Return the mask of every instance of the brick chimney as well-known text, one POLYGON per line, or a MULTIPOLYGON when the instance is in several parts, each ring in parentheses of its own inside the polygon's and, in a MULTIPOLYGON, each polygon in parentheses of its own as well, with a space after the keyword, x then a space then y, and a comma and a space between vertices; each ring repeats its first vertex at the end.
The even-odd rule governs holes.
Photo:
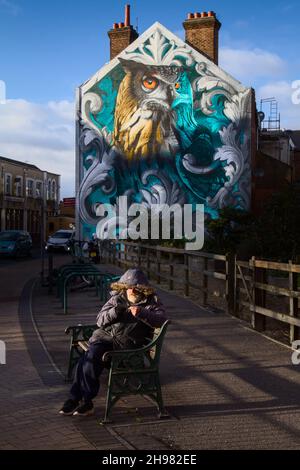
POLYGON ((138 34, 136 30, 130 25, 130 5, 125 5, 125 22, 114 23, 112 29, 108 31, 108 35, 110 39, 110 61, 131 44, 134 40, 138 38, 138 34))
POLYGON ((216 17, 216 14, 212 11, 207 12, 195 13, 189 13, 187 18, 183 24, 185 31, 185 42, 191 46, 199 52, 205 55, 216 64, 218 65, 219 34, 219 31, 221 24, 216 17))

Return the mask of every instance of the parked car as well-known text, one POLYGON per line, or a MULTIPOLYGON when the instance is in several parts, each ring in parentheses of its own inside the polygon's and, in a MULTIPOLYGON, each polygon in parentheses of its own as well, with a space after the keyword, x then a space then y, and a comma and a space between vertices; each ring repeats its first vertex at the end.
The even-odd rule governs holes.
POLYGON ((31 254, 32 244, 32 239, 29 233, 25 231, 17 230, 7 230, 0 232, 0 255, 4 255, 8 256, 17 257, 23 255, 29 256, 31 254))
POLYGON ((62 251, 69 252, 70 250, 70 246, 71 242, 74 237, 75 233, 73 230, 66 230, 63 229, 59 230, 49 237, 45 247, 47 251, 53 250, 54 251, 62 251))

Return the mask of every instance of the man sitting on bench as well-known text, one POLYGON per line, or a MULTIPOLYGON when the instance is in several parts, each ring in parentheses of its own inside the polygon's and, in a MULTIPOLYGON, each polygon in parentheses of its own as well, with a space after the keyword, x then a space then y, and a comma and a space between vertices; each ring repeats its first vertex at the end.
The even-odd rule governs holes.
POLYGON ((94 413, 93 399, 97 396, 100 385, 99 381, 100 375, 105 366, 102 360, 103 353, 116 349, 133 349, 143 347, 151 341, 155 327, 159 329, 167 319, 164 307, 158 299, 143 272, 138 269, 130 269, 116 282, 111 285, 111 298, 102 308, 97 318, 97 324, 100 328, 95 330, 89 341, 89 348, 79 360, 76 369, 74 381, 70 391, 70 397, 64 404, 59 413, 63 415, 71 415, 88 416, 94 413))

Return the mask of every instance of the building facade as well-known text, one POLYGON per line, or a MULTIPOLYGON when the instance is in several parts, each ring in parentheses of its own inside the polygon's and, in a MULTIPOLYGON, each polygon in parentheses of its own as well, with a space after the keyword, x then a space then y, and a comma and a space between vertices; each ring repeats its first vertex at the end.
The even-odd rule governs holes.
POLYGON ((300 182, 300 130, 295 130, 293 131, 287 131, 290 137, 291 157, 292 166, 293 170, 293 182, 297 183, 298 185, 300 182))
POLYGON ((0 198, 1 230, 13 230, 18 229, 27 231, 31 234, 33 241, 37 242, 41 238, 41 234, 45 237, 45 230, 47 218, 57 212, 60 198, 60 176, 56 174, 41 170, 36 166, 0 156, 0 198))
POLYGON ((130 24, 130 18, 127 10, 124 23, 115 23, 108 33, 110 40, 111 61, 77 89, 77 153, 76 174, 77 220, 78 236, 89 239, 97 226, 104 234, 114 222, 116 215, 112 213, 110 219, 96 212, 99 205, 107 204, 111 207, 117 207, 120 196, 127 196, 128 205, 136 203, 143 204, 147 208, 154 204, 191 204, 195 207, 203 203, 206 218, 217 218, 219 209, 228 205, 247 210, 251 208, 252 163, 257 143, 256 108, 254 90, 245 86, 218 66, 218 36, 221 25, 214 12, 189 14, 183 25, 187 37, 183 41, 158 22, 138 37, 130 24))
POLYGON ((65 198, 60 202, 58 212, 56 215, 50 216, 48 218, 46 232, 46 237, 50 236, 57 231, 63 229, 75 229, 75 205, 76 201, 74 197, 69 198, 65 198))

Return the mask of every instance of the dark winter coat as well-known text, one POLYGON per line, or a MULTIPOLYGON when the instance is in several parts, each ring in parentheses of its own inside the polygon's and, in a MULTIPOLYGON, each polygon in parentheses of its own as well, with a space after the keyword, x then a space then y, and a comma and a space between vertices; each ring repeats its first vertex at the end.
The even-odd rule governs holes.
POLYGON ((89 342, 95 342, 99 341, 112 343, 115 349, 129 349, 138 348, 150 342, 153 336, 154 329, 162 326, 167 319, 164 308, 157 298, 152 289, 149 285, 144 273, 137 269, 133 269, 127 271, 121 278, 119 282, 112 285, 113 290, 109 300, 102 308, 97 318, 97 325, 100 327, 94 333, 89 342), (137 305, 141 310, 137 316, 132 315, 129 309, 130 304, 126 296, 126 288, 138 286, 141 291, 147 294, 143 300, 137 305))

